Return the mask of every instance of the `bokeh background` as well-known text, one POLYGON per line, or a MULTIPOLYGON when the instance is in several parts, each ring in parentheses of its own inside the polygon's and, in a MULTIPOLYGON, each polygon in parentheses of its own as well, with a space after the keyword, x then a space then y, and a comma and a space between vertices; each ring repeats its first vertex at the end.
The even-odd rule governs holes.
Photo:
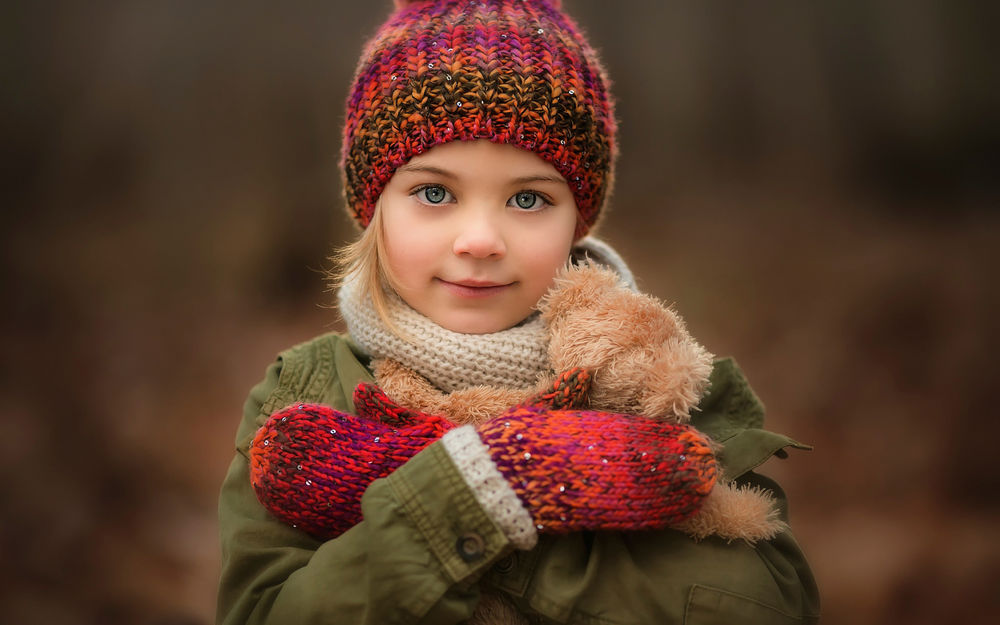
MULTIPOLYGON (((644 288, 675 305, 711 351, 736 356, 768 408, 770 425, 816 447, 764 466, 789 492, 793 526, 816 571, 828 624, 990 622, 1000 607, 997 378, 1000 112, 995 7, 990 3, 915 0, 715 2, 564 0, 606 60, 619 104, 622 149, 616 193, 601 232, 632 264, 644 288)), ((0 599, 6 623, 192 625, 212 622, 219 561, 215 506, 245 394, 278 350, 339 325, 322 277, 330 249, 354 236, 340 199, 337 163, 343 99, 362 43, 389 11, 390 2, 53 0, 4 4, 2 47, 2 305, 0 599)))

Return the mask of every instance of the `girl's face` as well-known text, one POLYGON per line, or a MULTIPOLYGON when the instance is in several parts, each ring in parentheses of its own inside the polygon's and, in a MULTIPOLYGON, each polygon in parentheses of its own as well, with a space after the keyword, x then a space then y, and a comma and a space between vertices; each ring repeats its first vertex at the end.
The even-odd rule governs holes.
POLYGON ((512 327, 529 316, 541 296, 549 289, 558 270, 567 262, 577 221, 577 208, 567 182, 554 167, 536 155, 512 146, 480 140, 470 142, 456 141, 434 147, 399 168, 383 191, 378 210, 382 211, 386 260, 396 292, 413 308, 446 329, 462 333, 490 333, 512 327))

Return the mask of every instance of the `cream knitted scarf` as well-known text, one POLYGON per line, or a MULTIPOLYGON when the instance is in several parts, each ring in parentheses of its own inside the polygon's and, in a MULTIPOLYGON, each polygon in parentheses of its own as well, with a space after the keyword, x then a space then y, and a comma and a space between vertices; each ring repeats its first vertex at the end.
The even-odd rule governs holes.
MULTIPOLYGON (((412 340, 408 341, 390 331, 375 312, 370 295, 362 293, 355 279, 347 278, 338 293, 340 312, 355 343, 374 359, 392 359, 423 376, 441 391, 450 392, 474 386, 505 387, 523 389, 533 387, 548 370, 547 354, 549 337, 545 324, 537 312, 512 328, 489 334, 462 334, 445 329, 409 306, 391 290, 387 289, 387 301, 392 319, 412 340)), ((611 267, 634 289, 634 278, 621 257, 608 245, 588 236, 577 243, 572 250, 572 263, 587 259, 611 267)))

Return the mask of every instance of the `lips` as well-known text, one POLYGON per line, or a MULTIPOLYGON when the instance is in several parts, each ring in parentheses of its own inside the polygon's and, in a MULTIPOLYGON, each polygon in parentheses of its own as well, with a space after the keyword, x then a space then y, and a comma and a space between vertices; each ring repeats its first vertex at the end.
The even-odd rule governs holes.
POLYGON ((507 283, 501 283, 488 281, 474 280, 468 280, 450 281, 438 278, 438 280, 445 289, 457 296, 465 298, 484 298, 494 296, 503 292, 514 284, 513 282, 507 283))

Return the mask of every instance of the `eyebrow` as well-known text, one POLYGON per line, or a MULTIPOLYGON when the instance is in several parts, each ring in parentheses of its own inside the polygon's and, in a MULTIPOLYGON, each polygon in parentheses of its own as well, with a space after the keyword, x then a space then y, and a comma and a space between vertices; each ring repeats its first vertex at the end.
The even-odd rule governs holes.
POLYGON ((511 182, 518 184, 521 184, 533 182, 546 182, 544 181, 559 183, 566 183, 566 180, 562 176, 538 175, 534 175, 530 176, 526 176, 517 178, 511 182))
POLYGON ((457 175, 447 170, 432 166, 426 165, 405 164, 399 168, 399 171, 418 173, 427 173, 439 175, 451 179, 458 179, 457 175))
MULTIPOLYGON (((454 173, 445 169, 429 165, 409 164, 405 164, 398 169, 401 171, 412 173, 428 173, 437 175, 454 180, 458 180, 458 176, 454 173)), ((556 175, 531 175, 519 177, 509 181, 514 184, 523 184, 533 182, 543 182, 566 183, 566 180, 562 176, 556 175)))

